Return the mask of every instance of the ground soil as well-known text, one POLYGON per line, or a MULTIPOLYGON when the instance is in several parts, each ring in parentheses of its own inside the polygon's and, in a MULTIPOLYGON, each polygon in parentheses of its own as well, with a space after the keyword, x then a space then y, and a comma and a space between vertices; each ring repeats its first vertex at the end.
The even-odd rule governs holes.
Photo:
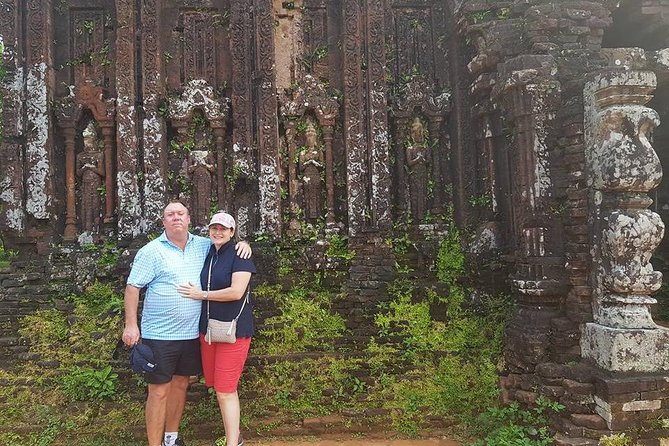
MULTIPOLYGON (((303 437, 305 438, 283 439, 273 439, 261 438, 245 440, 245 446, 463 446, 458 442, 443 438, 399 440, 395 439, 361 438, 340 438, 326 439, 314 437, 303 437)), ((212 446, 211 443, 197 443, 197 446, 212 446)))

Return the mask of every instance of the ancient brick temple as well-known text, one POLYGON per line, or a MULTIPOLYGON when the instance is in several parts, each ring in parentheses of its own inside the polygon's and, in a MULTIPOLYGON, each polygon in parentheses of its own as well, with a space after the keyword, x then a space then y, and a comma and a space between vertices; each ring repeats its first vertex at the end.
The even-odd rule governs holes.
MULTIPOLYGON (((141 0, 0 0, 0 26, 7 74, 0 87, 4 101, 0 147, 0 228, 5 246, 34 252, 57 263, 54 247, 74 247, 109 239, 128 245, 138 236, 156 230, 166 197, 178 196, 189 201, 194 226, 204 226, 212 209, 223 208, 236 215, 241 235, 291 236, 308 224, 325 234, 340 233, 367 249, 400 218, 422 228, 442 225, 452 208, 457 224, 478 229, 471 252, 482 259, 502 259, 512 271, 510 280, 516 307, 507 335, 506 370, 501 380, 504 398, 530 402, 541 394, 562 402, 568 409, 554 420, 559 445, 594 445, 601 434, 629 430, 669 414, 669 331, 656 323, 650 313, 663 277, 649 262, 656 250, 662 254, 663 218, 669 217, 669 181, 663 181, 661 164, 669 165, 669 127, 658 125, 669 120, 669 3, 665 0, 471 0, 141 0)), ((0 313, 17 315, 31 304, 0 299, 0 313)), ((645 444, 660 445, 662 432, 649 430, 645 444)))

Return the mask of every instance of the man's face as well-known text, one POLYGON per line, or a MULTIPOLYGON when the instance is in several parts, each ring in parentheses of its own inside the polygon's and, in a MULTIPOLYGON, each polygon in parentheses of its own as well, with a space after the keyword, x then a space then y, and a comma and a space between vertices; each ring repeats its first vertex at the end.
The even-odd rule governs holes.
POLYGON ((164 209, 163 216, 163 225, 168 235, 172 234, 176 234, 180 232, 187 232, 190 222, 190 217, 187 209, 182 203, 171 203, 164 209))

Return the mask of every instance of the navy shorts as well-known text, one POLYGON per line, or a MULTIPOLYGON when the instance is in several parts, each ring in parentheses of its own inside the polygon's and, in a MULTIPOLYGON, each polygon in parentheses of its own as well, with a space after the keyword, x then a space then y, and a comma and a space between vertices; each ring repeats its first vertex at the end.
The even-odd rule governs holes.
POLYGON ((174 375, 188 376, 199 375, 202 370, 199 338, 191 340, 180 340, 176 341, 162 340, 142 339, 142 343, 149 346, 153 351, 157 367, 153 372, 143 374, 148 384, 162 384, 170 382, 174 375))

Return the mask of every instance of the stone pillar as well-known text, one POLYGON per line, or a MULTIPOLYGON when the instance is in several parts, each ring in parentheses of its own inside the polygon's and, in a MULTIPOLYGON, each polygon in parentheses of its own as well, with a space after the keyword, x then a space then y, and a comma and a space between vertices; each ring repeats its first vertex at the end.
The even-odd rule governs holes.
POLYGON ((404 117, 399 117, 395 119, 396 133, 394 136, 395 154, 395 163, 397 186, 395 193, 397 202, 396 203, 398 215, 402 215, 408 212, 410 208, 408 191, 409 187, 406 172, 406 161, 405 146, 407 135, 407 130, 409 126, 409 116, 404 117))
POLYGON ((343 41, 344 63, 343 70, 344 82, 345 134, 347 170, 347 190, 349 233, 354 236, 361 231, 386 230, 391 224, 390 201, 390 181, 385 70, 386 66, 385 53, 383 2, 376 0, 344 0, 342 4, 342 11, 344 35, 343 41))
POLYGON ((167 172, 166 141, 164 137, 166 128, 165 123, 158 110, 161 101, 165 96, 163 57, 159 42, 159 38, 161 26, 160 19, 160 11, 163 6, 162 0, 141 0, 142 63, 143 73, 152 73, 142 77, 142 86, 144 101, 144 118, 142 123, 144 175, 143 194, 142 200, 144 223, 144 230, 149 231, 159 229, 167 192, 167 172))
POLYGON ((5 236, 11 235, 22 236, 26 228, 26 214, 24 204, 25 191, 24 180, 24 145, 22 141, 25 121, 19 117, 24 116, 25 98, 24 86, 25 82, 25 71, 22 66, 24 42, 23 35, 18 22, 15 18, 19 13, 19 3, 13 0, 0 0, 0 33, 3 37, 4 50, 1 56, 6 72, 4 80, 0 84, 0 95, 3 99, 3 105, 0 115, 2 126, 3 137, 0 141, 0 164, 2 168, 0 175, 0 226, 5 236))
POLYGON ((443 173, 442 167, 443 163, 442 159, 448 156, 446 152, 447 145, 441 141, 441 128, 444 118, 442 115, 434 114, 429 115, 428 130, 429 139, 428 143, 431 150, 432 160, 432 172, 433 188, 432 207, 431 211, 432 215, 441 217, 444 213, 444 209, 443 205, 446 200, 444 193, 446 182, 443 173))
POLYGON ((271 0, 253 0, 254 10, 255 31, 257 38, 255 67, 258 78, 257 91, 257 100, 254 111, 258 117, 258 124, 255 130, 258 140, 258 165, 259 201, 258 205, 259 213, 259 231, 277 236, 281 233, 281 216, 279 148, 278 123, 277 111, 278 107, 274 77, 274 18, 271 0))
POLYGON ((655 372, 669 369, 669 330, 658 326, 652 320, 649 307, 657 301, 649 296, 662 285, 662 273, 653 270, 649 259, 663 237, 664 227, 659 215, 648 209, 652 201, 647 194, 661 182, 662 168, 649 140, 652 131, 659 122, 658 113, 644 105, 651 99, 657 80, 653 71, 630 71, 600 73, 587 83, 584 90, 586 160, 588 185, 590 189, 590 213, 592 253, 593 322, 587 323, 581 341, 582 355, 605 370, 621 372, 655 372))
POLYGON ((288 157, 287 161, 288 169, 288 197, 290 213, 290 219, 288 231, 292 234, 296 234, 300 227, 300 224, 297 217, 298 209, 298 192, 299 184, 297 178, 297 167, 296 162, 297 156, 296 137, 297 117, 289 117, 287 122, 285 131, 288 157))
POLYGON ((77 234, 76 197, 75 188, 76 188, 75 173, 75 140, 76 128, 71 126, 63 128, 63 133, 65 140, 65 173, 66 205, 66 217, 64 235, 64 240, 69 241, 76 240, 77 234))
POLYGON ((114 219, 115 185, 113 173, 114 169, 113 156, 113 131, 114 133, 113 122, 105 125, 101 124, 104 146, 104 158, 105 180, 105 195, 104 222, 106 224, 113 223, 114 219))
POLYGON ((25 210, 37 220, 49 220, 52 216, 52 170, 51 129, 52 125, 49 107, 50 99, 51 58, 50 25, 51 2, 44 0, 30 0, 25 3, 24 15, 26 22, 26 47, 25 60, 27 72, 26 83, 25 168, 26 199, 25 210))
POLYGON ((333 143, 334 123, 329 122, 322 126, 323 134, 323 138, 325 146, 325 162, 326 184, 326 200, 327 210, 325 219, 327 229, 332 230, 336 229, 334 213, 334 175, 333 152, 333 143))
POLYGON ((138 139, 136 98, 135 57, 136 53, 135 42, 135 31, 138 27, 134 0, 116 0, 117 23, 116 38, 116 46, 117 54, 123 54, 116 61, 116 86, 117 96, 116 103, 117 109, 116 118, 117 126, 116 130, 117 166, 116 173, 117 191, 117 223, 119 239, 129 240, 137 236, 145 229, 142 223, 142 201, 139 191, 138 158, 138 139))
POLYGON ((228 186, 225 176, 226 168, 229 168, 226 158, 225 141, 226 130, 224 120, 220 120, 211 122, 214 135, 214 146, 216 166, 217 199, 219 208, 225 205, 226 207, 231 200, 231 198, 228 193, 228 186))
POLYGON ((515 271, 512 276, 517 302, 512 319, 507 330, 508 341, 506 346, 507 360, 511 370, 532 372, 535 366, 550 359, 551 349, 551 321, 560 315, 560 304, 565 288, 560 240, 556 233, 555 222, 549 218, 548 212, 554 192, 551 161, 547 137, 561 85, 552 75, 556 71, 555 62, 551 56, 520 56, 501 65, 498 84, 492 93, 502 99, 512 128, 513 138, 511 169, 513 173, 512 198, 514 204, 513 223, 516 243, 515 250, 515 271))

